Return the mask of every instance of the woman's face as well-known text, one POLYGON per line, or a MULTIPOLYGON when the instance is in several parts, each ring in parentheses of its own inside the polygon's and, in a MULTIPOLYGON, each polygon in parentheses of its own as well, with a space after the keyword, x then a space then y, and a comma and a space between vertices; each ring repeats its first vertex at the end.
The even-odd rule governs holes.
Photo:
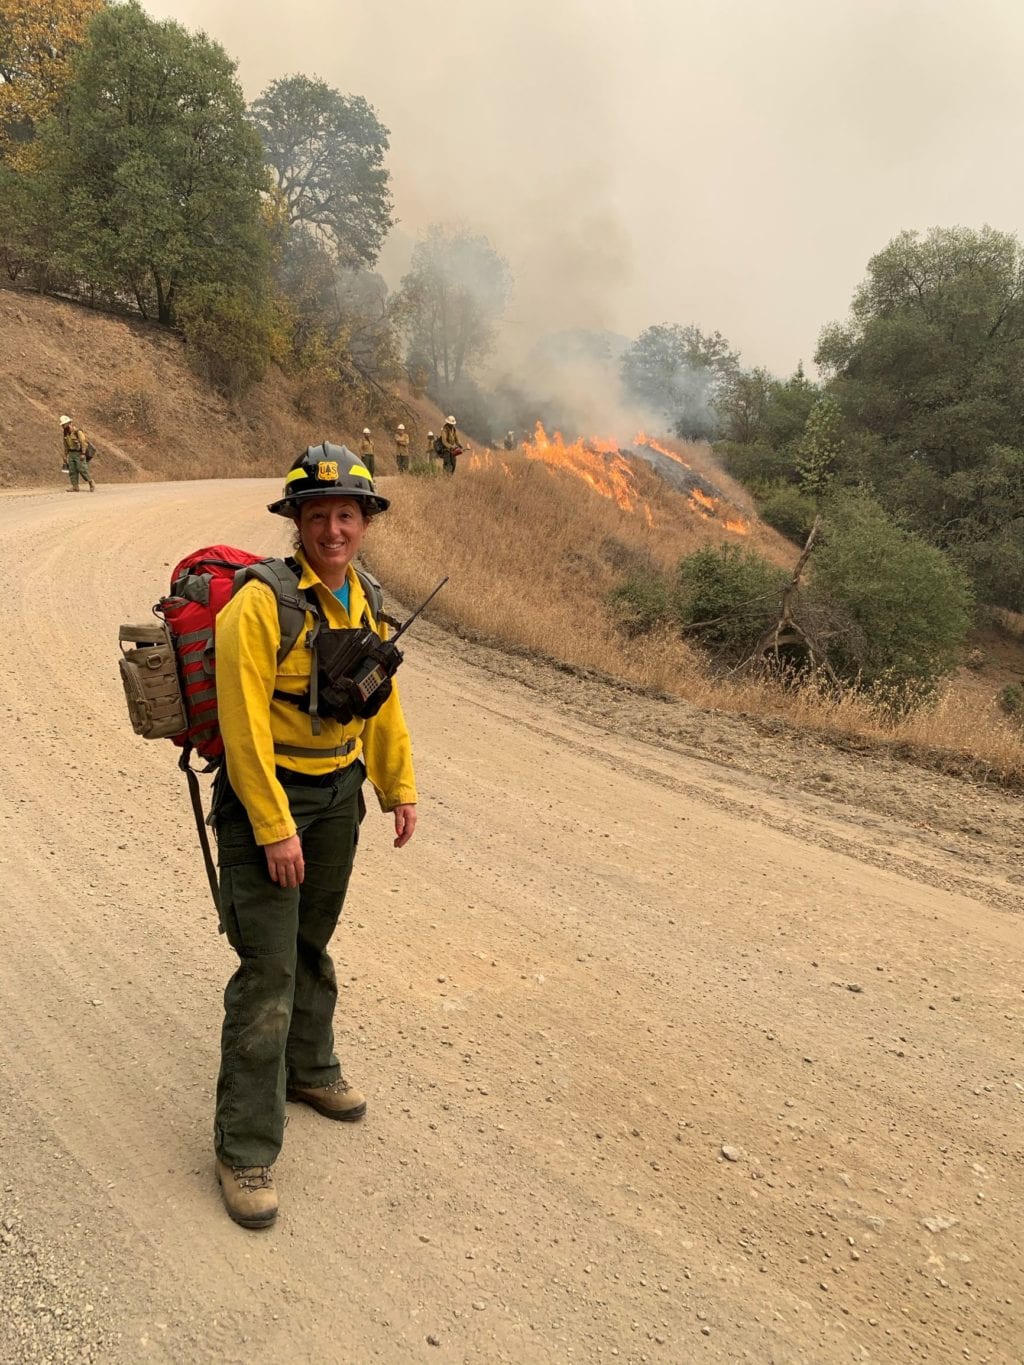
POLYGON ((368 523, 359 500, 346 497, 326 497, 313 499, 300 504, 298 527, 303 550, 312 568, 329 587, 340 587, 344 580, 348 566, 360 549, 368 523))

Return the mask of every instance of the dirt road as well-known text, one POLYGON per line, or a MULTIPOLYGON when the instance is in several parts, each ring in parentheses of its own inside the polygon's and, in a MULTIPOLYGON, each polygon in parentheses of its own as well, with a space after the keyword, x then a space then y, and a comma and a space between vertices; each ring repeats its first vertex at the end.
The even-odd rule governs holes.
POLYGON ((128 727, 115 666, 117 624, 143 618, 182 552, 218 540, 275 552, 284 546, 263 509, 274 483, 209 483, 2 496, 0 836, 5 893, 0 928, 0 1359, 193 1362, 1018 1361, 1023 1357, 1024 1078, 1020 799, 820 750, 801 756, 729 721, 615 694, 448 640, 428 626, 410 641, 401 680, 415 741, 422 806, 417 839, 396 854, 383 816, 370 812, 338 948, 342 1062, 370 1099, 368 1121, 350 1130, 294 1106, 277 1174, 283 1212, 273 1232, 246 1234, 223 1215, 212 1172, 211 1111, 222 988, 233 964, 209 906, 184 786, 168 746, 136 740, 128 727))

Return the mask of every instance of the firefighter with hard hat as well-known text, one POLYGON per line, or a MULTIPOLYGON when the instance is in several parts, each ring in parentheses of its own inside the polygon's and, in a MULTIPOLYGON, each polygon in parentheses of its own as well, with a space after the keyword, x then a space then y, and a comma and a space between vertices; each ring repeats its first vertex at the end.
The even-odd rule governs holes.
POLYGON ((437 455, 437 452, 435 447, 436 439, 433 431, 428 431, 426 441, 426 457, 428 465, 432 467, 433 462, 437 455))
POLYGON ((459 439, 454 415, 449 415, 446 419, 440 435, 442 462, 445 472, 451 475, 455 474, 457 457, 463 452, 459 439))
POLYGON ((396 457, 397 470, 400 474, 408 472, 409 466, 409 454, 410 438, 403 423, 398 423, 395 435, 396 457))
POLYGON ((515 448, 515 432, 509 429, 504 438, 504 449, 508 452, 512 452, 515 448))
POLYGON ((335 970, 328 950, 345 898, 365 807, 361 789, 368 778, 384 811, 393 814, 395 849, 405 847, 415 831, 417 798, 409 736, 396 687, 390 679, 385 699, 354 694, 341 712, 329 682, 313 692, 329 654, 310 647, 310 639, 386 639, 387 626, 371 605, 377 599, 367 577, 353 565, 375 517, 389 508, 362 460, 344 447, 325 444, 303 451, 286 475, 282 496, 268 510, 294 522, 298 594, 307 606, 307 627, 284 658, 277 657, 281 632, 276 597, 264 582, 246 582, 217 617, 216 690, 225 761, 215 794, 213 819, 217 833, 222 927, 239 961, 227 987, 215 1119, 216 1172, 229 1216, 246 1228, 268 1227, 279 1209, 272 1168, 283 1144, 286 1100, 306 1104, 327 1119, 354 1122, 366 1112, 366 1099, 345 1079, 335 1050, 333 1022, 337 995, 335 970))
POLYGON ((61 414, 60 423, 62 428, 64 461, 61 469, 68 473, 70 482, 67 491, 79 491, 80 480, 84 479, 88 485, 90 493, 95 491, 95 484, 89 467, 91 446, 84 432, 74 427, 71 417, 61 414))
POLYGON ((375 477, 375 462, 374 445, 369 427, 364 427, 361 439, 360 452, 364 465, 369 469, 371 477, 375 477))

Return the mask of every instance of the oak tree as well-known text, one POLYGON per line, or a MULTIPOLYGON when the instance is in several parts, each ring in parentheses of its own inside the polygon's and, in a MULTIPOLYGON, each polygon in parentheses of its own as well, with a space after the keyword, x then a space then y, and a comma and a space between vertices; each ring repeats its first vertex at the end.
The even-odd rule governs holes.
POLYGON ((266 234, 261 215, 261 194, 267 183, 258 137, 248 122, 234 64, 219 45, 172 22, 155 22, 133 1, 105 10, 94 21, 68 94, 66 119, 49 125, 50 151, 59 170, 59 197, 53 208, 61 224, 64 267, 111 300, 133 298, 143 316, 174 322, 178 298, 191 287, 242 285, 258 294, 268 280, 266 234))
POLYGON ((388 149, 388 132, 363 96, 345 96, 322 81, 297 74, 272 83, 252 105, 249 116, 262 141, 265 157, 290 224, 303 226, 328 245, 340 264, 348 269, 372 266, 393 223, 389 176, 383 160, 388 149))
POLYGON ((105 0, 0 0, 0 158, 15 166, 27 164, 26 151, 38 125, 55 110, 70 81, 74 54, 83 44, 89 24, 103 6, 105 0))

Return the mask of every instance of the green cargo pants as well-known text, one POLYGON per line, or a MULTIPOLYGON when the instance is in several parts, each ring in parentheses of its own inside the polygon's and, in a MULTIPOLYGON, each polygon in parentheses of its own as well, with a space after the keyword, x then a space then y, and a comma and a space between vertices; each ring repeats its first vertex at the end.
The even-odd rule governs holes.
POLYGON ((333 1018, 337 996, 335 970, 327 948, 340 916, 352 867, 363 806, 361 792, 366 768, 358 761, 342 771, 335 783, 327 787, 284 785, 303 844, 305 879, 299 888, 281 888, 269 878, 264 850, 257 845, 244 807, 226 784, 217 799, 216 815, 222 927, 240 962, 227 986, 215 1120, 215 1152, 222 1161, 231 1166, 272 1165, 280 1152, 285 1124, 285 1094, 288 1083, 310 1088, 331 1084, 341 1073, 334 1047, 333 1018))
POLYGON ((67 456, 68 471, 71 487, 77 491, 79 484, 79 478, 84 479, 92 488, 93 482, 89 465, 84 453, 76 451, 70 451, 67 456))

